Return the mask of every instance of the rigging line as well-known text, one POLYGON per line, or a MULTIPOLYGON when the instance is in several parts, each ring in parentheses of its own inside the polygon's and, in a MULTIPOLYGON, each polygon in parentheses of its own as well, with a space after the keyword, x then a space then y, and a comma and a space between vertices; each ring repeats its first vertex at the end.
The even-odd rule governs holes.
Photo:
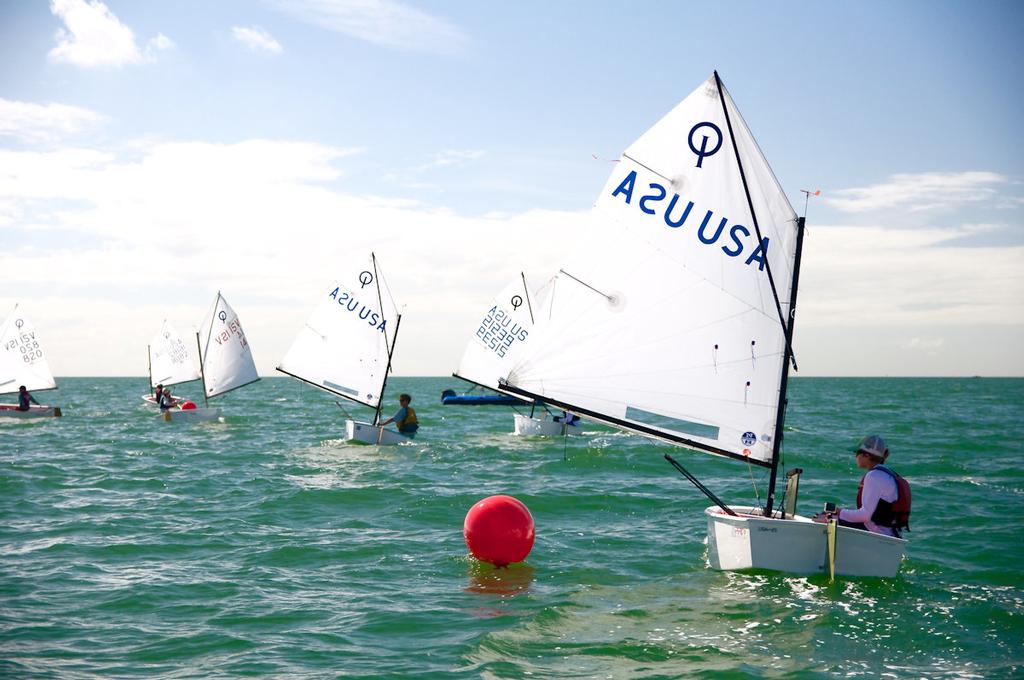
POLYGON ((760 510, 761 509, 763 515, 763 506, 760 499, 755 478, 754 480, 753 466, 748 463, 748 468, 753 488, 755 495, 755 499, 760 510))
POLYGON ((564 274, 587 288, 604 297, 609 301, 613 301, 613 296, 608 295, 588 284, 577 278, 563 269, 560 269, 559 272, 564 274))
MULTIPOLYGON (((377 289, 378 297, 378 305, 383 318, 384 310, 382 299, 380 283, 380 276, 376 261, 375 254, 371 250, 371 258, 374 271, 374 277, 377 289)), ((391 348, 389 344, 387 333, 385 331, 384 336, 386 349, 390 359, 391 352, 391 348)))
MULTIPOLYGON (((715 80, 735 155, 738 167, 754 226, 759 242, 763 242, 763 238, 753 204, 737 144, 735 138, 731 120, 726 103, 721 80, 716 70, 714 74, 715 80)), ((779 320, 785 333, 788 329, 788 325, 785 320, 771 268, 768 255, 766 250, 764 262, 767 275, 775 302, 779 320)))

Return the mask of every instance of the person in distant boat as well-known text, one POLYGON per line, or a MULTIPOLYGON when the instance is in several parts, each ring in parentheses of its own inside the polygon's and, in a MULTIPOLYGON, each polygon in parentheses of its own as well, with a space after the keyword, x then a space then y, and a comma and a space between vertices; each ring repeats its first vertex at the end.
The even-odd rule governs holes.
MULTIPOLYGON (((863 437, 855 451, 858 468, 866 470, 858 488, 856 509, 838 509, 832 514, 838 518, 838 525, 899 537, 901 529, 909 529, 909 519, 911 508, 911 495, 908 483, 884 464, 889 455, 889 449, 884 439, 876 434, 863 437)), ((817 522, 828 522, 828 514, 822 513, 811 518, 817 522)))
POLYGON ((553 422, 561 422, 568 426, 578 426, 580 421, 580 417, 567 411, 563 411, 561 416, 553 416, 553 422))
POLYGON ((159 404, 163 393, 163 389, 164 389, 162 384, 158 384, 155 391, 154 396, 156 403, 159 404))
POLYGON ((410 407, 411 395, 402 393, 399 397, 400 410, 396 412, 394 416, 381 424, 383 426, 388 424, 394 422, 399 432, 404 435, 411 438, 414 437, 419 427, 415 410, 410 407))
POLYGON ((173 408, 176 400, 172 395, 172 389, 169 387, 162 390, 158 403, 161 412, 164 412, 173 408))
POLYGON ((30 411, 30 402, 39 405, 39 403, 27 390, 26 386, 23 385, 19 387, 19 393, 18 397, 19 401, 17 410, 22 411, 30 411))

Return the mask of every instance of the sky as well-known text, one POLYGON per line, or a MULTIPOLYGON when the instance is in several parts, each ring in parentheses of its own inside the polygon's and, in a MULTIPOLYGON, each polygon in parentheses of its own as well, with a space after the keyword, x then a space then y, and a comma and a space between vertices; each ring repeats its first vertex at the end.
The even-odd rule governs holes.
POLYGON ((717 69, 795 208, 804 213, 803 189, 822 190, 809 204, 794 347, 802 376, 1022 376, 1024 367, 1024 139, 1019 122, 1024 105, 1024 4, 1017 2, 604 2, 428 3, 388 0, 253 0, 249 1, 5 0, 0 12, 0 319, 17 305, 33 320, 57 376, 136 376, 147 374, 146 346, 165 318, 183 332, 197 327, 220 290, 242 319, 260 374, 270 375, 344 259, 373 249, 403 316, 393 364, 397 375, 449 375, 456 367, 483 305, 521 270, 538 282, 557 270, 561 255, 585 238, 589 211, 621 151, 717 69))

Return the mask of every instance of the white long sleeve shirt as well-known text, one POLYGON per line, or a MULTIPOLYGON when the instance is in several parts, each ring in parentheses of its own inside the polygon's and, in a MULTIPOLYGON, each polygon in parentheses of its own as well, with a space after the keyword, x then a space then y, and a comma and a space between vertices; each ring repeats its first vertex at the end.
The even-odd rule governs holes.
POLYGON ((898 499, 898 488, 895 479, 884 471, 874 469, 865 474, 863 490, 861 496, 861 507, 856 509, 842 509, 839 514, 840 519, 848 522, 863 523, 867 529, 873 532, 891 536, 896 535, 890 527, 882 527, 870 521, 880 499, 892 503, 898 499))

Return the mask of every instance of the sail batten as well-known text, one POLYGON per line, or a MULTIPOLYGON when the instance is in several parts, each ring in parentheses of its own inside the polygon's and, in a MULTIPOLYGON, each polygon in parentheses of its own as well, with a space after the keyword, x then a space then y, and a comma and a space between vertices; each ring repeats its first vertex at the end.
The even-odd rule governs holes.
POLYGON ((730 96, 714 75, 626 149, 591 210, 589 237, 562 260, 559 277, 566 280, 533 331, 531 342, 506 375, 507 384, 547 403, 571 405, 568 410, 634 430, 648 429, 677 444, 769 467, 777 439, 780 379, 788 348, 786 334, 796 238, 796 216, 730 96))

